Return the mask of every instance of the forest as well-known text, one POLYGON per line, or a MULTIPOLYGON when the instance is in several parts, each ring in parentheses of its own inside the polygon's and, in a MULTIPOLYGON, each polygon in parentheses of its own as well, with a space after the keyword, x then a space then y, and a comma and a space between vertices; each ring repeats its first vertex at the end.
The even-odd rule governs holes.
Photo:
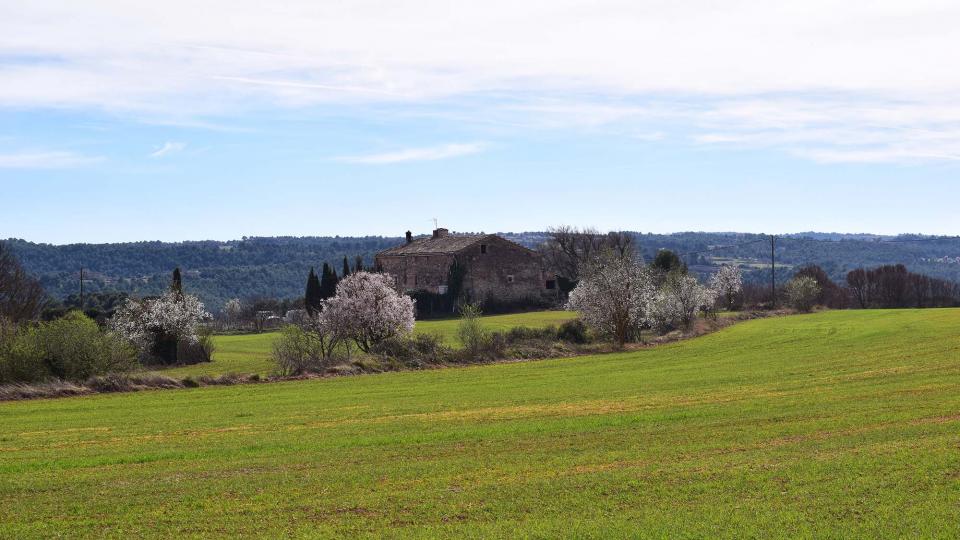
MULTIPOLYGON (((339 270, 344 256, 352 263, 358 255, 370 266, 375 253, 404 241, 401 237, 249 237, 227 241, 151 242, 51 245, 10 238, 6 243, 32 275, 37 276, 48 293, 60 300, 79 293, 81 267, 85 293, 122 292, 134 295, 153 295, 164 291, 169 283, 169 273, 174 267, 182 268, 185 286, 207 304, 212 311, 219 311, 227 300, 238 297, 300 298, 309 269, 327 263, 339 270)), ((777 236, 774 249, 778 282, 787 280, 798 267, 816 263, 835 281, 844 283, 847 273, 857 268, 896 264, 906 265, 911 271, 946 280, 960 281, 960 237, 850 235, 823 233, 777 236)), ((710 274, 722 263, 732 262, 743 267, 745 282, 768 282, 771 248, 769 237, 763 234, 686 232, 672 234, 630 233, 644 260, 651 261, 659 250, 668 249, 680 254, 692 272, 702 275, 710 274)), ((547 232, 501 233, 503 237, 535 249, 547 239, 547 232)))

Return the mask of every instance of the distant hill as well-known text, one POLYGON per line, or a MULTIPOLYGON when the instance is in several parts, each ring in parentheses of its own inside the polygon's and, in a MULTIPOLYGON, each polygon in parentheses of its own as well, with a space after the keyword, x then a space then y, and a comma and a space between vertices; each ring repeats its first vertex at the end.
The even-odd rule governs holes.
MULTIPOLYGON (((184 288, 199 295, 211 310, 219 310, 228 299, 236 297, 267 296, 283 298, 301 296, 309 267, 320 267, 326 260, 340 272, 344 255, 352 262, 359 254, 370 267, 376 252, 403 242, 401 237, 246 237, 240 240, 224 241, 158 242, 52 245, 13 239, 6 241, 30 272, 38 276, 51 295, 61 299, 78 291, 79 268, 85 268, 85 291, 120 291, 138 295, 156 294, 167 287, 171 270, 178 266, 184 271, 184 288)), ((820 264, 835 280, 842 281, 847 271, 857 267, 901 263, 916 272, 960 282, 960 239, 953 237, 854 235, 812 232, 778 237, 776 253, 779 280, 788 279, 795 267, 810 263, 820 264)), ((746 279, 756 281, 769 279, 770 244, 766 236, 744 233, 683 232, 672 234, 633 233, 647 261, 660 249, 671 249, 681 254, 695 272, 706 274, 724 262, 735 262, 748 268, 746 279)), ((501 235, 529 247, 537 247, 547 236, 542 232, 502 233, 501 235)))

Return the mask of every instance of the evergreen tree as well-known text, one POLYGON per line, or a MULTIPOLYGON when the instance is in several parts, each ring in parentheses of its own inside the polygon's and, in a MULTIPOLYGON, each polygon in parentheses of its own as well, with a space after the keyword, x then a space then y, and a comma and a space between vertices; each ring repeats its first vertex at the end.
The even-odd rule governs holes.
POLYGON ((353 271, 356 272, 363 271, 364 269, 363 262, 363 258, 361 255, 357 255, 355 258, 354 266, 353 271))
POLYGON ((181 272, 178 266, 173 272, 171 286, 171 291, 175 293, 179 296, 182 296, 183 292, 181 272))
POLYGON ((329 264, 324 263, 320 280, 320 297, 326 299, 335 296, 338 278, 335 270, 331 268, 329 264))
POLYGON ((350 268, 346 254, 343 258, 341 278, 344 278, 350 274, 350 268))
POLYGON ((650 266, 663 274, 678 272, 683 275, 687 274, 687 266, 680 258, 678 254, 673 251, 665 249, 659 250, 650 266))
POLYGON ((312 266, 307 279, 304 301, 305 308, 308 314, 312 316, 316 315, 320 310, 322 306, 321 286, 320 281, 314 271, 312 266))

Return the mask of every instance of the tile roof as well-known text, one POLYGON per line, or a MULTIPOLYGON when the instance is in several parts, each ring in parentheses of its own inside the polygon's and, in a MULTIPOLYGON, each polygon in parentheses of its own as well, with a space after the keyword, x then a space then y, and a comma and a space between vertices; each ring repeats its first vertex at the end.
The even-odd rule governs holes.
POLYGON ((436 238, 432 237, 419 238, 404 244, 382 251, 377 254, 386 256, 397 255, 418 255, 441 254, 452 254, 457 253, 483 239, 489 238, 496 235, 465 235, 447 234, 436 238))

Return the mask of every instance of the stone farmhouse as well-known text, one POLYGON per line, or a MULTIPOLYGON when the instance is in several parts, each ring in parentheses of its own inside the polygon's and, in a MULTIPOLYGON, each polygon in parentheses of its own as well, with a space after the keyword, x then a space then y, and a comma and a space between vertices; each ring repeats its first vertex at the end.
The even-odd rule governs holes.
POLYGON ((437 228, 430 237, 414 239, 410 231, 406 232, 406 243, 380 252, 375 257, 377 268, 390 274, 397 280, 398 287, 408 291, 425 291, 438 294, 447 293, 449 271, 455 261, 465 269, 464 292, 473 301, 487 301, 491 299, 502 302, 555 302, 559 298, 556 276, 547 272, 539 253, 493 234, 477 235, 450 234, 447 229, 437 228))

